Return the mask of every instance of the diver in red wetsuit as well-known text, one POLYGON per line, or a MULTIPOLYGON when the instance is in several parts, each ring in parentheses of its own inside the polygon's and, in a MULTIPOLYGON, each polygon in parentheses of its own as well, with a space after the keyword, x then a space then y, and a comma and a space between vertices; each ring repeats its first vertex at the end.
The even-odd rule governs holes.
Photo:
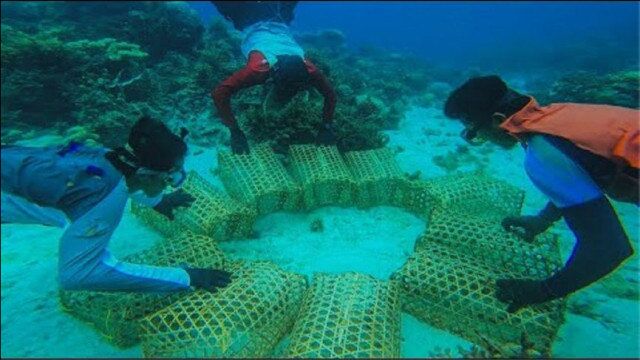
POLYGON ((291 100, 295 94, 311 86, 316 88, 324 98, 322 121, 316 141, 318 144, 329 145, 336 143, 332 123, 336 100, 335 93, 327 79, 314 64, 304 57, 304 51, 292 37, 289 28, 297 1, 211 1, 224 17, 233 22, 235 28, 243 32, 242 51, 248 60, 246 66, 232 74, 215 88, 211 95, 224 124, 230 129, 232 151, 236 154, 245 154, 250 152, 245 134, 239 127, 232 111, 230 103, 231 96, 239 90, 272 81, 273 86, 266 100, 277 106, 282 106, 291 100))

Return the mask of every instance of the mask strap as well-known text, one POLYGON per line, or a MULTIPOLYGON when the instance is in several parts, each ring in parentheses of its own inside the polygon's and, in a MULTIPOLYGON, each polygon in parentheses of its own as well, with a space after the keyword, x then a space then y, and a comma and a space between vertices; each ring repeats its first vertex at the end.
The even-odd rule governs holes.
POLYGON ((181 127, 180 130, 180 136, 181 140, 185 140, 184 139, 189 133, 189 132, 185 127, 181 127))
POLYGON ((139 167, 137 159, 133 154, 131 149, 128 144, 123 147, 119 147, 113 150, 116 155, 118 160, 118 161, 131 168, 134 173, 139 167))

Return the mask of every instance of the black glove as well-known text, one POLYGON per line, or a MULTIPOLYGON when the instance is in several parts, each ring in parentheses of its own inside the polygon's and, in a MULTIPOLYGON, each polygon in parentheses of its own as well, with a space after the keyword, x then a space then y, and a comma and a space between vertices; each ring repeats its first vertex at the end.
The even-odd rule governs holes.
POLYGON ((521 238, 526 241, 531 243, 537 235, 548 229, 553 223, 545 220, 537 216, 518 216, 516 217, 507 217, 502 220, 502 225, 505 230, 513 232, 515 231, 514 227, 523 229, 523 231, 520 235, 521 238))
POLYGON ((502 226, 507 231, 515 231, 515 228, 519 228, 524 231, 521 236, 526 242, 532 242, 537 235, 545 231, 552 226, 555 221, 559 220, 562 216, 561 211, 553 203, 549 202, 539 214, 534 216, 525 216, 507 217, 502 220, 502 226))
POLYGON ((237 128, 231 128, 231 147, 234 154, 249 154, 249 148, 248 143, 246 137, 244 133, 241 129, 237 128))
POLYGON ((336 141, 336 137, 334 131, 332 123, 324 123, 319 127, 316 142, 319 145, 326 145, 328 146, 335 145, 336 141))
POLYGON ((194 197, 187 193, 183 189, 179 189, 171 193, 163 196, 162 200, 153 208, 155 210, 166 217, 170 220, 174 220, 173 210, 179 207, 189 207, 195 201, 194 197))
POLYGON ((190 285, 196 288, 200 288, 212 292, 219 288, 227 286, 231 281, 231 273, 221 270, 197 268, 187 268, 184 270, 189 274, 190 280, 190 285))
POLYGON ((541 281, 524 279, 501 279, 496 281, 496 298, 499 300, 508 304, 507 312, 513 313, 528 305, 541 303, 553 298, 541 281))

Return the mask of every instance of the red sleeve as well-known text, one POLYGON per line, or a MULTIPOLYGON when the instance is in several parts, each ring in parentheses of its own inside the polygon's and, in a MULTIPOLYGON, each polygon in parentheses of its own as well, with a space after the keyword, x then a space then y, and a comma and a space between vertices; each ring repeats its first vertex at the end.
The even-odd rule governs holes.
POLYGON ((211 94, 215 105, 223 122, 227 127, 232 128, 237 126, 236 120, 231 109, 231 96, 241 89, 264 83, 268 77, 269 71, 269 65, 264 56, 259 51, 254 51, 250 53, 248 61, 245 67, 237 71, 226 79, 213 90, 211 94))
POLYGON ((305 64, 311 78, 312 85, 321 93, 324 98, 323 115, 322 114, 324 123, 332 121, 335 109, 336 101, 336 95, 331 85, 328 80, 316 66, 309 60, 305 58, 305 64))

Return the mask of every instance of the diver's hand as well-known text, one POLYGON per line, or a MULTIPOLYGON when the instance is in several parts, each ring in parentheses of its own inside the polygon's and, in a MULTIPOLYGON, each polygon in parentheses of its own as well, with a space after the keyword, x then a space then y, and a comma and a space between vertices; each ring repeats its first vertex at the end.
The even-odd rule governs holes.
POLYGON ((231 273, 221 270, 197 268, 190 268, 186 267, 185 270, 189 275, 190 279, 190 285, 196 288, 200 288, 212 292, 219 288, 227 286, 231 281, 231 273))
POLYGON ((237 128, 231 128, 231 147, 234 154, 249 154, 249 148, 248 143, 246 137, 244 133, 241 129, 237 128))
POLYGON ((179 207, 189 207, 196 200, 193 196, 187 193, 182 189, 177 190, 164 196, 160 202, 153 209, 166 217, 170 220, 174 220, 173 210, 179 207))
POLYGON ((545 291, 545 287, 541 281, 525 279, 500 279, 496 281, 496 298, 501 301, 508 304, 507 312, 513 313, 528 305, 541 303, 552 299, 549 293, 545 291))
POLYGON ((531 243, 537 235, 547 230, 553 223, 546 220, 539 216, 519 216, 515 217, 507 217, 502 220, 502 226, 506 231, 519 232, 519 236, 524 240, 531 243))
POLYGON ((315 142, 320 145, 326 145, 328 146, 335 145, 336 141, 336 137, 334 131, 332 123, 324 123, 319 126, 317 137, 315 142))

